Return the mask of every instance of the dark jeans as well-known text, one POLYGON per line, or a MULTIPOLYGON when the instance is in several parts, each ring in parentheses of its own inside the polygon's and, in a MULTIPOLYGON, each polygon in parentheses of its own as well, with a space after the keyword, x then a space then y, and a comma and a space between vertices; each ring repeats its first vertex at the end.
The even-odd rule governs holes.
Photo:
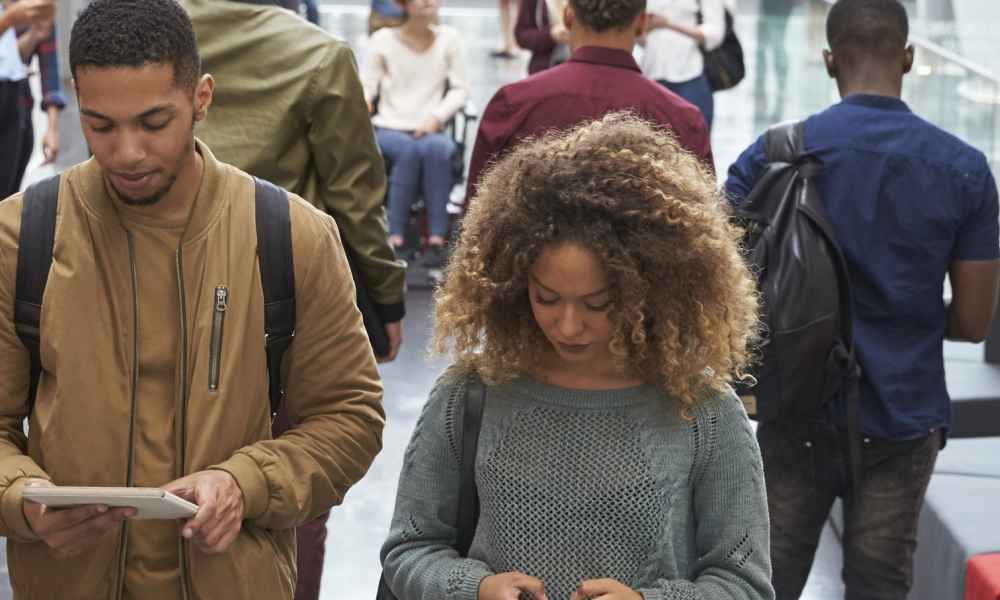
POLYGON ((843 545, 845 598, 849 600, 905 600, 911 584, 918 517, 940 445, 942 433, 936 432, 911 441, 896 442, 866 438, 863 448, 862 482, 859 490, 852 490, 847 464, 846 435, 826 425, 761 423, 757 435, 763 458, 771 524, 771 553, 776 600, 791 600, 799 598, 810 571, 821 533, 835 498, 843 497, 844 519, 843 545))
MULTIPOLYGON (((325 554, 325 542, 327 535, 326 523, 330 513, 327 511, 315 519, 296 528, 297 558, 297 577, 294 600, 318 600, 320 591, 325 554)), ((273 437, 277 437, 289 429, 290 425, 285 413, 282 409, 275 419, 272 428, 273 437)))
POLYGON ((706 121, 707 129, 711 131, 714 115, 714 101, 713 94, 706 76, 703 74, 697 78, 683 82, 672 82, 664 80, 657 80, 660 84, 696 106, 702 113, 706 121))

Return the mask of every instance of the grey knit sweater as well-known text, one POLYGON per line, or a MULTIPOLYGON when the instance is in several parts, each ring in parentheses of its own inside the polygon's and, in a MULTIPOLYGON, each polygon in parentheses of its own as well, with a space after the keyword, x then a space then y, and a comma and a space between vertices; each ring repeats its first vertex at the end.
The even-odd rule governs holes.
POLYGON ((480 581, 488 575, 517 570, 543 580, 549 600, 567 600, 580 581, 612 577, 637 590, 648 600, 772 600, 767 506, 759 450, 742 405, 732 393, 699 403, 690 422, 682 420, 677 406, 655 385, 608 391, 569 390, 524 378, 488 390, 476 463, 476 477, 481 513, 468 559, 454 551, 460 471, 462 413, 467 377, 450 372, 443 376, 432 391, 406 451, 390 533, 382 551, 385 577, 399 600, 476 600, 480 581))

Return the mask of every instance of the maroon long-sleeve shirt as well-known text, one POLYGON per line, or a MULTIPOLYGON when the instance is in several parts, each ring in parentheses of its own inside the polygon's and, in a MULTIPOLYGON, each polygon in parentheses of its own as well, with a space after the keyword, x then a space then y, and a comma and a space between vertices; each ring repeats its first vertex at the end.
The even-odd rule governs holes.
POLYGON ((479 179, 485 168, 521 139, 552 130, 563 130, 615 111, 630 110, 638 116, 654 123, 666 126, 674 132, 681 146, 690 151, 711 167, 713 162, 709 136, 704 119, 699 109, 642 74, 632 55, 622 50, 599 47, 584 47, 576 50, 566 63, 501 88, 490 101, 483 113, 470 164, 466 193, 466 204, 473 198, 479 179))

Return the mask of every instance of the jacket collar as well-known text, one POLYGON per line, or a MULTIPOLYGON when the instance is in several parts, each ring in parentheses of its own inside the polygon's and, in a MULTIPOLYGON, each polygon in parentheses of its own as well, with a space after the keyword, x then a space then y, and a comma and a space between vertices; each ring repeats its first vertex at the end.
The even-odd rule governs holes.
POLYGON ((623 50, 619 49, 595 46, 585 46, 575 50, 570 58, 567 62, 579 62, 603 65, 632 70, 641 73, 639 66, 631 54, 623 50))
MULTIPOLYGON (((196 149, 203 158, 204 166, 201 182, 182 239, 183 245, 201 238, 216 220, 224 207, 227 190, 226 165, 218 161, 206 145, 196 138, 196 149)), ((79 188, 76 195, 81 203, 100 220, 121 224, 121 220, 116 204, 118 195, 105 181, 102 170, 96 159, 92 158, 80 166, 79 188)))

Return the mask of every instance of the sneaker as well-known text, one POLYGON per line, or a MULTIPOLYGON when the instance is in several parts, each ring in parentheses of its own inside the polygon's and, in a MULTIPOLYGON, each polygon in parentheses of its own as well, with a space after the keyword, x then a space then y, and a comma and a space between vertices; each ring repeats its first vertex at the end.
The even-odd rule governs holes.
POLYGON ((423 254, 421 263, 424 267, 432 269, 439 269, 444 266, 447 256, 444 246, 440 245, 429 245, 423 254))

